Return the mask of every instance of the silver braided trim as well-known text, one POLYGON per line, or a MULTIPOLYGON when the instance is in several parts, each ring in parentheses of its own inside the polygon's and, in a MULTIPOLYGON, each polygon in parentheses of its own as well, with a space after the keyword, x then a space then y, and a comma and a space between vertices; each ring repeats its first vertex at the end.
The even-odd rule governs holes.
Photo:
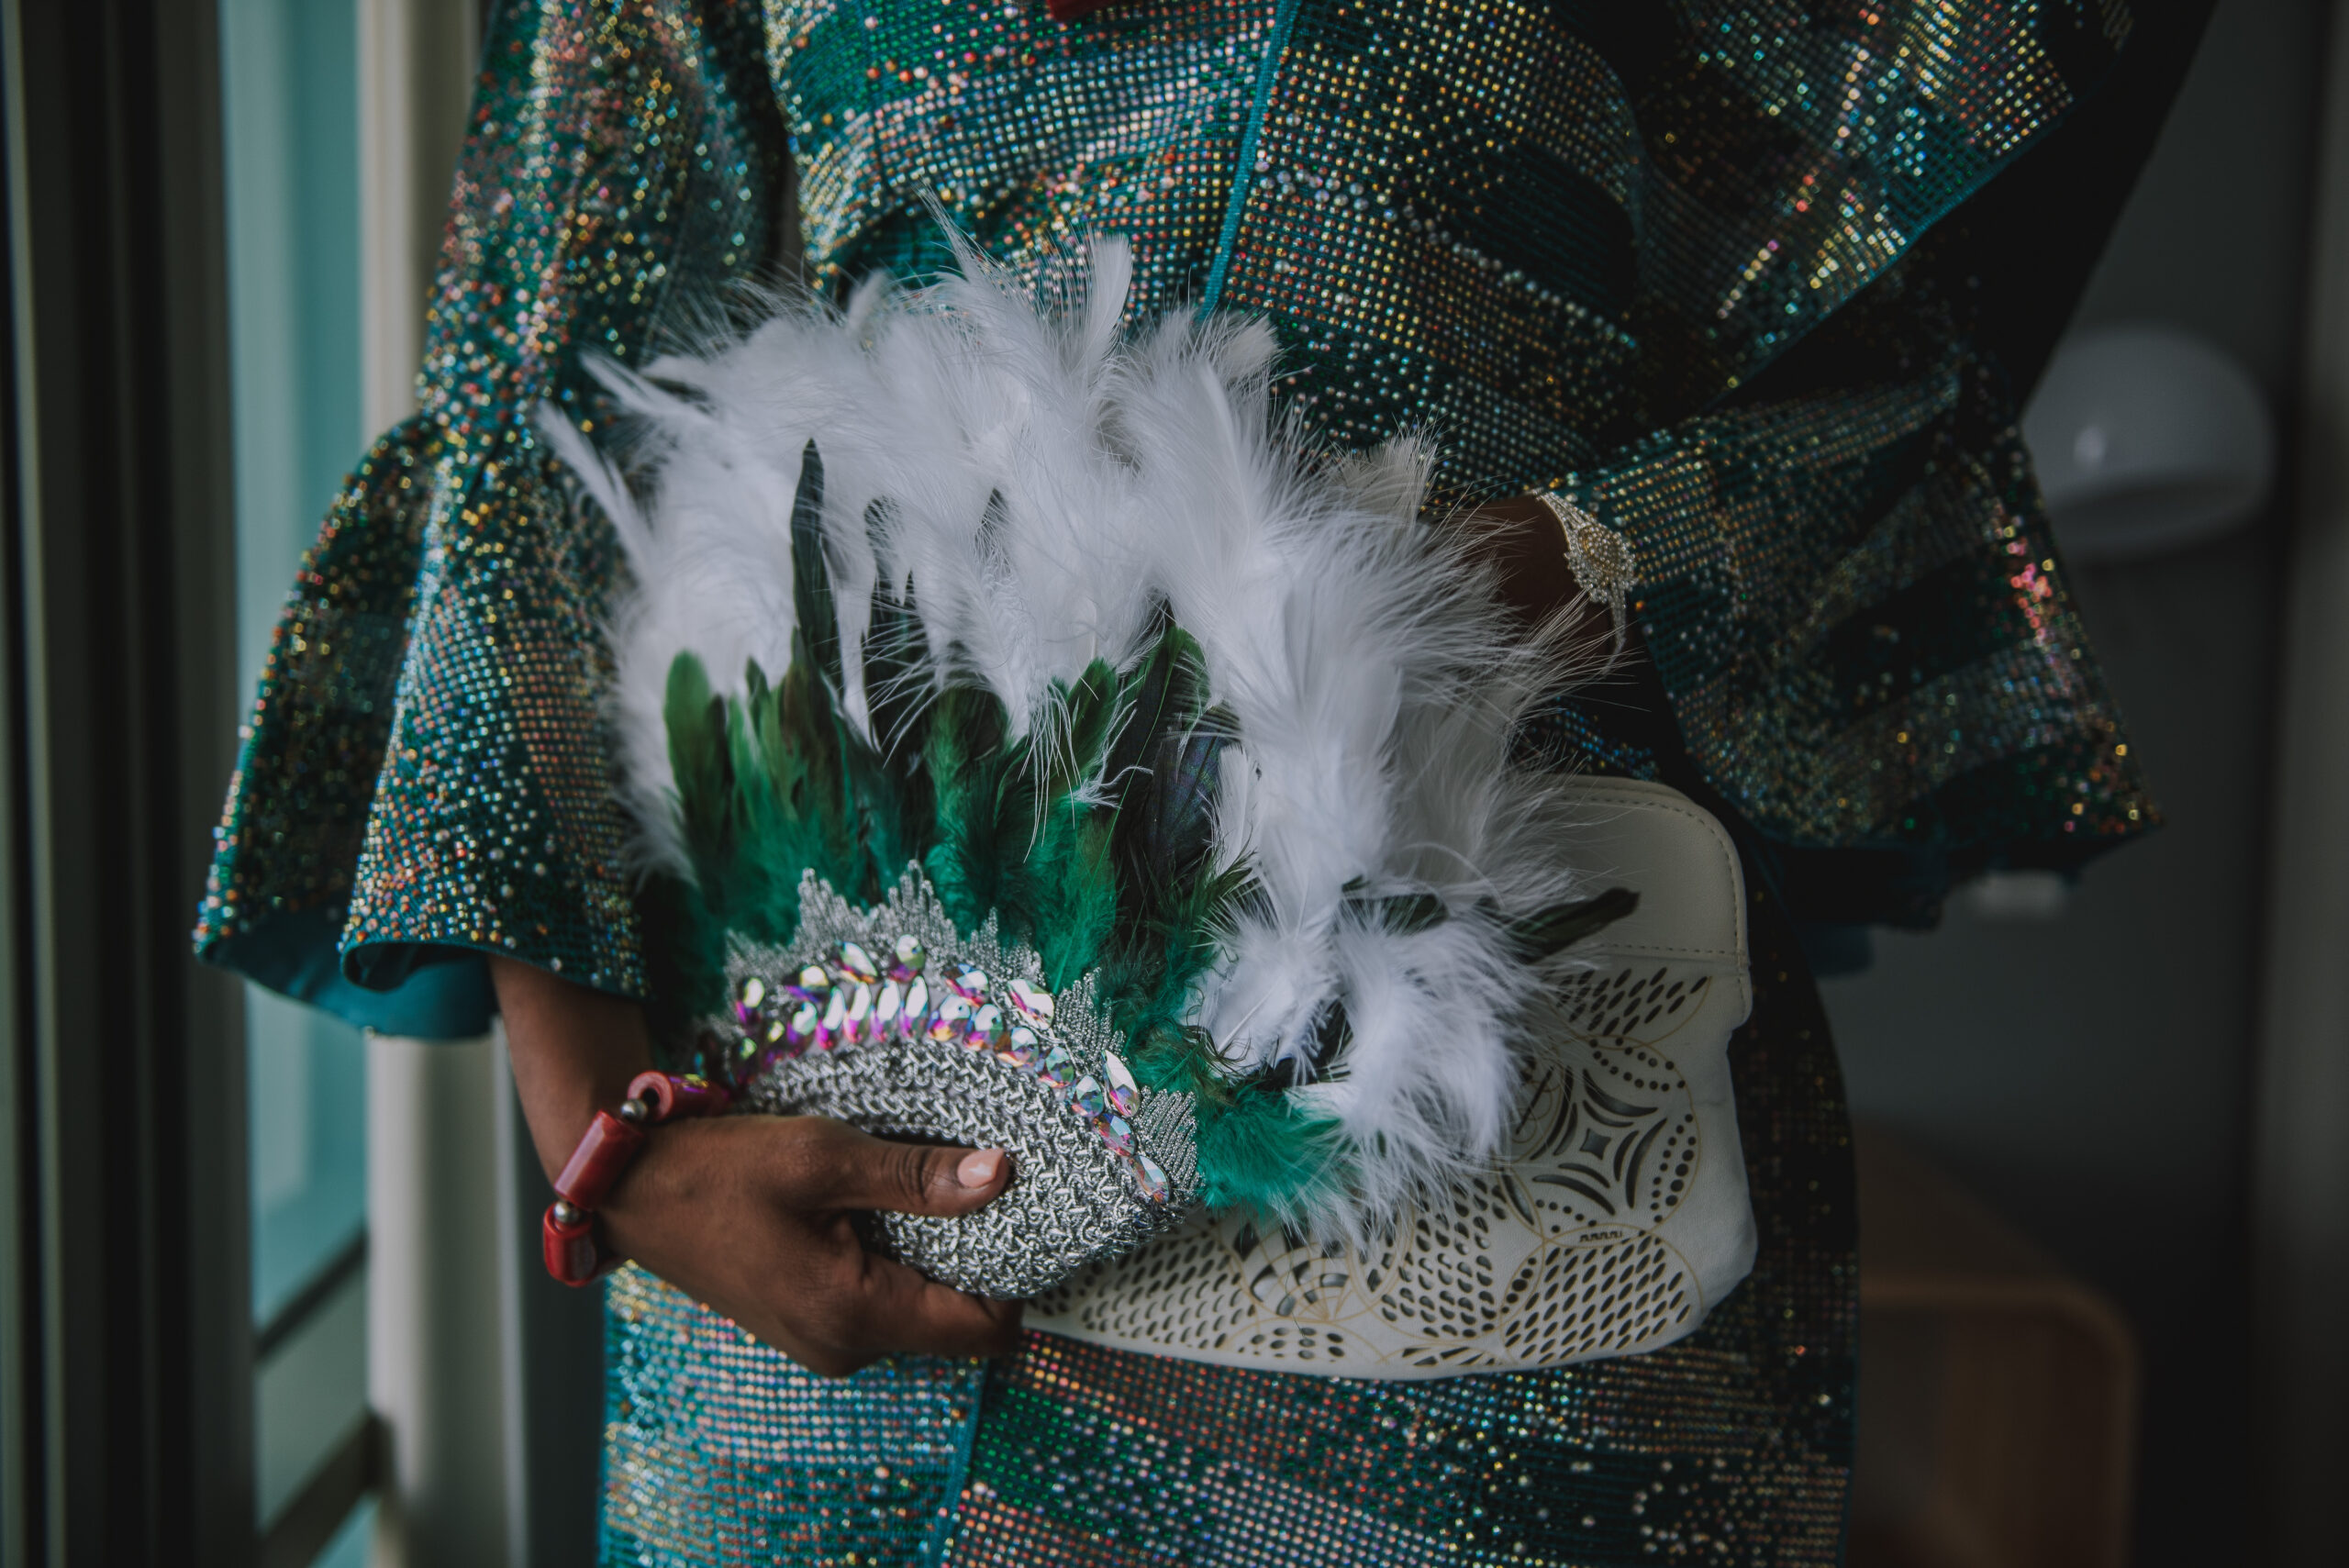
POLYGON ((1196 1204, 1196 1124, 1191 1095, 1139 1089, 1117 1052, 1123 1040, 1101 1016, 1091 975, 1055 995, 1042 990, 1041 958, 1030 947, 1001 942, 993 917, 974 936, 959 934, 920 873, 910 866, 881 906, 861 913, 811 874, 800 885, 800 930, 784 948, 730 940, 727 973, 734 1014, 705 1022, 746 1065, 745 1107, 773 1114, 826 1114, 876 1135, 1009 1150, 1016 1173, 1008 1191, 978 1213, 955 1219, 876 1213, 865 1231, 874 1248, 955 1287, 1005 1299, 1035 1296, 1086 1264, 1119 1256, 1184 1222, 1196 1204))

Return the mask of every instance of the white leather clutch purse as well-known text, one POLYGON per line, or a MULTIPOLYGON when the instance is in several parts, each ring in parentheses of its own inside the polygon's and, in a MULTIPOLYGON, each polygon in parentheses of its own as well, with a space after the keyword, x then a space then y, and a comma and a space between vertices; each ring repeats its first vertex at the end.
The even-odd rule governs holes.
POLYGON ((1640 906, 1591 941, 1595 967, 1566 981, 1557 1030, 1526 1066, 1506 1154, 1441 1205, 1419 1204, 1371 1244, 1314 1241, 1264 1229, 1242 1214, 1199 1214, 1182 1230, 1063 1282, 1030 1306, 1030 1326, 1099 1344, 1223 1364, 1336 1376, 1403 1379, 1550 1366, 1653 1350, 1688 1335, 1751 1269, 1756 1243, 1726 1054, 1731 1036, 1751 1011, 1742 876, 1733 847, 1718 820, 1666 785, 1623 780, 1584 780, 1568 786, 1585 871, 1594 884, 1635 889, 1640 906))

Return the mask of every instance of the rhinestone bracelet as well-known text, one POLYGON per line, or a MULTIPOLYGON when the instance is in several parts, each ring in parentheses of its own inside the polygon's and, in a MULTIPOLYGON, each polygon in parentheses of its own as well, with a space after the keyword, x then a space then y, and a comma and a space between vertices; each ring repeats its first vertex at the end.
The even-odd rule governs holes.
POLYGON ((1638 570, 1629 539, 1602 524, 1577 505, 1554 492, 1537 492, 1536 497, 1553 516, 1561 527, 1564 550, 1571 572, 1580 588, 1592 600, 1607 607, 1613 624, 1616 650, 1620 654, 1628 632, 1628 595, 1637 584, 1638 570))
POLYGON ((647 1072, 635 1076, 618 1112, 597 1111, 554 1184, 558 1198, 546 1209, 542 1223, 542 1256, 549 1273, 562 1284, 580 1287, 594 1280, 619 1261, 595 1235, 595 1212, 645 1141, 648 1129, 677 1118, 706 1116, 723 1111, 730 1098, 727 1090, 698 1076, 647 1072))

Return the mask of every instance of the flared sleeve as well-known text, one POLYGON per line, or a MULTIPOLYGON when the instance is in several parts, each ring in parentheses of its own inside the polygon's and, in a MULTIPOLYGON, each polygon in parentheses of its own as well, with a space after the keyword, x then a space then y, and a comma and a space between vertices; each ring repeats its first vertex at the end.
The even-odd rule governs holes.
POLYGON ((2066 871, 2155 825, 2157 813, 2073 600, 2002 376, 1956 340, 1909 376, 1801 391, 1688 419, 1568 480, 1559 492, 1577 512, 1625 539, 1636 575, 1628 606, 1677 733, 1646 758, 1602 722, 1609 692, 1560 696, 1534 728, 1546 747, 1648 776, 1671 750, 1683 747, 1698 775, 1671 781, 1729 808, 1759 836, 1753 847, 1787 907, 1808 921, 1931 927, 1952 884, 1991 866, 2066 871))
POLYGON ((638 361, 740 280, 769 275, 787 192, 787 146, 768 81, 759 7, 735 0, 513 0, 495 7, 427 331, 418 415, 379 440, 338 497, 281 617, 242 742, 195 939, 202 957, 369 1027, 431 1037, 478 1032, 491 1009, 484 954, 500 951, 599 989, 641 995, 644 969, 605 732, 606 617, 620 564, 615 541, 598 518, 569 505, 558 466, 532 434, 532 410, 550 398, 585 428, 599 414, 583 355, 638 361))

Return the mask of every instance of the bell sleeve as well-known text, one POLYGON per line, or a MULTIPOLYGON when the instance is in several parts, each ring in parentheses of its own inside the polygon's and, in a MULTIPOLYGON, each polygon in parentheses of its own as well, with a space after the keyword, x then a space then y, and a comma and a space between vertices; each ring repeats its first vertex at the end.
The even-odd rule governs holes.
POLYGON ((729 284, 768 276, 785 225, 789 151, 766 70, 759 8, 741 0, 629 0, 615 6, 516 0, 495 8, 430 310, 417 415, 379 439, 335 502, 279 621, 232 780, 195 940, 201 957, 364 1026, 420 1036, 461 1037, 484 1028, 492 1006, 484 954, 501 952, 610 993, 642 995, 645 973, 602 711, 610 660, 604 627, 621 570, 617 543, 598 516, 570 505, 562 473, 532 431, 531 412, 546 399, 591 429, 600 410, 583 355, 636 362, 721 298, 729 284))

